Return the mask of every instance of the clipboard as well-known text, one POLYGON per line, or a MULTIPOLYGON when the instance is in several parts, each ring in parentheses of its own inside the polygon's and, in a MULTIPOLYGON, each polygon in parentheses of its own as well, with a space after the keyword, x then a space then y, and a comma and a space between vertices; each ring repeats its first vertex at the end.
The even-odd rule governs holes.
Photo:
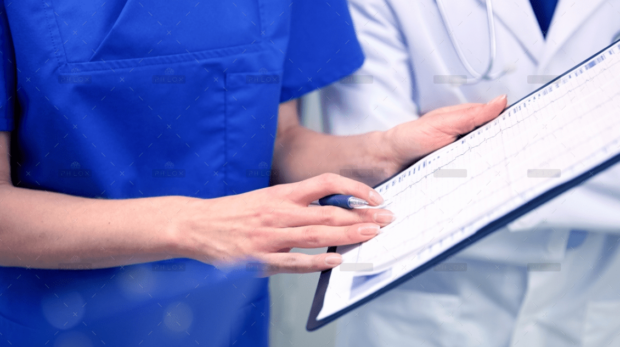
MULTIPOLYGON (((463 240, 416 268, 363 298, 323 318, 318 317, 324 305, 325 297, 333 271, 332 269, 321 272, 316 292, 313 301, 306 327, 307 331, 314 331, 333 321, 409 280, 434 267, 455 254, 468 247, 497 230, 501 229, 522 216, 544 204, 569 190, 580 185, 592 177, 620 162, 620 149, 613 156, 601 163, 587 170, 575 177, 565 182, 559 184, 531 198, 523 204, 480 228, 472 235, 463 240)), ((592 68, 609 52, 620 56, 620 46, 619 42, 614 42, 556 78, 516 102, 504 110, 500 116, 519 106, 523 101, 544 90, 566 76, 581 69, 592 68)), ((393 179, 403 172, 401 172, 378 184, 376 188, 393 179)), ((327 252, 336 252, 337 247, 329 247, 327 252)), ((620 133, 616 139, 620 140, 620 133)))

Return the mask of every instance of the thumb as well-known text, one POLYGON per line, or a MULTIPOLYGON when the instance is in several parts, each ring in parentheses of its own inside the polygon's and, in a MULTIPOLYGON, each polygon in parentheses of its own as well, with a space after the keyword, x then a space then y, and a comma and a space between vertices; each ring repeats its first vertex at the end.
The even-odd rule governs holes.
POLYGON ((507 102, 507 97, 504 93, 504 95, 499 96, 494 99, 486 104, 481 106, 479 109, 474 108, 470 108, 465 110, 464 119, 470 119, 470 122, 465 122, 469 124, 462 134, 467 133, 484 124, 494 119, 506 108, 507 102))
POLYGON ((436 110, 428 113, 416 120, 390 129, 389 137, 396 145, 397 151, 404 162, 419 158, 452 142, 461 135, 469 133, 477 127, 494 119, 505 109, 507 102, 507 95, 502 95, 485 104, 464 104, 436 110), (411 140, 413 140, 413 148, 411 140))
POLYGON ((506 95, 502 95, 485 104, 468 104, 458 108, 454 108, 448 112, 439 112, 428 118, 429 123, 433 122, 438 129, 442 130, 447 135, 457 137, 461 135, 466 134, 478 127, 494 119, 505 109, 507 101, 506 95))
POLYGON ((507 104, 507 94, 502 95, 497 97, 485 105, 486 106, 484 111, 479 113, 476 119, 476 123, 475 128, 490 121, 494 119, 506 108, 507 104))

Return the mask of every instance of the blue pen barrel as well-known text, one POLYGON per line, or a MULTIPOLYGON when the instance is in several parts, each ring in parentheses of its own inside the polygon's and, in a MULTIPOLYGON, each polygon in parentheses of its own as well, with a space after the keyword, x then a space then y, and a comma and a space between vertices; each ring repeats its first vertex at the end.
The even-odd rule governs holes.
POLYGON ((347 195, 333 194, 335 195, 330 195, 319 199, 319 204, 323 206, 327 205, 340 207, 346 209, 350 209, 354 208, 350 205, 350 200, 351 196, 347 195))

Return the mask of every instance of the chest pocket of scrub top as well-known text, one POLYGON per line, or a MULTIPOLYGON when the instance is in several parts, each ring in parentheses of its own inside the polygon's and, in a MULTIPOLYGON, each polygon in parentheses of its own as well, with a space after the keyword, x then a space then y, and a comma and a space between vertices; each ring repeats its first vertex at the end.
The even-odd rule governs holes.
POLYGON ((286 23, 281 20, 266 28, 261 14, 263 10, 271 14, 273 4, 256 0, 204 1, 129 0, 121 6, 113 1, 99 8, 82 7, 77 1, 52 0, 51 6, 45 10, 52 29, 49 42, 54 45, 51 58, 58 58, 60 66, 46 84, 62 90, 54 100, 58 104, 72 106, 51 110, 59 114, 25 124, 23 128, 42 133, 42 146, 53 148, 61 131, 70 133, 63 141, 69 153, 55 162, 48 160, 50 172, 69 168, 74 162, 93 173, 88 178, 67 184, 68 179, 59 180, 54 177, 36 177, 44 188, 82 196, 112 198, 144 197, 166 195, 180 195, 211 198, 267 186, 275 129, 280 82, 248 78, 241 70, 260 75, 277 75, 273 50, 267 51, 264 46, 273 31, 280 32, 286 23), (94 155, 86 148, 96 148, 101 155, 94 155), (243 186, 235 186, 233 182, 242 182, 243 186), (54 133, 44 129, 58 129, 54 133), (262 28, 267 33, 261 38, 262 28), (264 137, 258 130, 265 130, 264 137))
POLYGON ((238 0, 234 2, 213 0, 200 2, 193 0, 142 0, 110 1, 104 4, 92 2, 78 3, 74 1, 53 0, 52 4, 55 22, 59 30, 62 47, 68 63, 104 61, 178 55, 252 44, 260 40, 261 32, 260 6, 257 0, 238 0))

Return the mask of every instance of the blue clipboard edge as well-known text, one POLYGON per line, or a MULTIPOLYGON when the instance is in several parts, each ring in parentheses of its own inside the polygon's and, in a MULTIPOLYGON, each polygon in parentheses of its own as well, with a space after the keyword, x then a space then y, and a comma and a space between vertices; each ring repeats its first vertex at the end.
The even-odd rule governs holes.
MULTIPOLYGON (((490 223, 465 240, 457 244, 436 257, 365 298, 321 320, 317 320, 318 315, 322 308, 332 269, 321 272, 316 292, 314 297, 306 327, 307 331, 314 331, 383 294, 416 276, 430 269, 467 247, 490 234, 504 227, 513 221, 569 190, 585 182, 590 178, 620 162, 620 153, 600 165, 567 182, 553 188, 545 192, 509 213, 490 223)), ((520 99, 505 109, 502 113, 507 111, 525 99, 554 83, 611 47, 618 44, 620 49, 619 40, 607 46, 544 85, 520 99)), ((377 187, 398 175, 399 172, 375 186, 377 187)), ((328 248, 327 252, 335 252, 337 247, 333 246, 328 248)))

